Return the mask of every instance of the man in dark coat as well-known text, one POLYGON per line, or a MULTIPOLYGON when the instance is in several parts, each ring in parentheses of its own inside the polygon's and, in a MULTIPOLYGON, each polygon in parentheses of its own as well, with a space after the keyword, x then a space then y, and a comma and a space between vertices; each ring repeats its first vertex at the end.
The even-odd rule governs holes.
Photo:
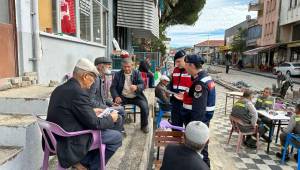
POLYGON ((104 87, 106 76, 107 75, 111 74, 110 70, 112 62, 111 58, 105 57, 99 57, 95 59, 94 63, 100 75, 96 77, 95 81, 91 87, 88 91, 93 107, 102 109, 111 108, 117 110, 119 115, 122 116, 122 121, 123 119, 121 130, 124 135, 125 133, 124 125, 125 117, 125 112, 124 107, 121 106, 115 103, 114 103, 105 96, 105 90, 109 90, 110 89, 105 89, 104 87))
MULTIPOLYGON (((118 116, 117 112, 114 112, 101 118, 97 116, 101 114, 102 110, 98 108, 93 108, 87 91, 94 82, 95 78, 98 74, 98 72, 94 65, 87 59, 80 59, 76 65, 73 72, 73 77, 65 83, 54 90, 51 96, 46 120, 57 124, 68 132, 73 132, 85 130, 101 130, 103 143, 106 144, 106 152, 105 150, 106 163, 122 143, 122 136, 120 132, 114 130, 110 130, 121 117, 118 116)), ((92 136, 88 134, 74 137, 56 137, 57 141, 57 154, 60 165, 64 168, 68 168, 73 166, 77 169, 83 169, 87 168, 91 170, 97 170, 99 166, 99 152, 95 150, 89 151, 92 141, 92 136)))
POLYGON ((165 111, 169 111, 170 109, 170 95, 167 90, 168 82, 169 84, 170 80, 166 75, 163 75, 160 80, 159 84, 155 87, 155 97, 156 97, 158 101, 159 99, 159 104, 162 110, 165 111))
POLYGON ((133 69, 133 63, 131 58, 125 58, 122 62, 122 70, 116 73, 115 73, 113 81, 110 90, 113 99, 115 103, 124 105, 127 104, 133 104, 139 106, 141 110, 141 129, 144 133, 148 133, 149 132, 148 123, 148 119, 149 111, 148 102, 143 92, 144 88, 144 83, 142 79, 141 75, 139 71, 133 69))
POLYGON ((185 135, 185 143, 181 145, 177 145, 173 144, 169 145, 166 147, 162 164, 161 170, 209 170, 209 168, 205 162, 203 161, 203 157, 201 154, 201 150, 204 148, 208 141, 209 137, 209 131, 207 125, 206 125, 200 121, 193 121, 188 124, 186 128, 185 135))

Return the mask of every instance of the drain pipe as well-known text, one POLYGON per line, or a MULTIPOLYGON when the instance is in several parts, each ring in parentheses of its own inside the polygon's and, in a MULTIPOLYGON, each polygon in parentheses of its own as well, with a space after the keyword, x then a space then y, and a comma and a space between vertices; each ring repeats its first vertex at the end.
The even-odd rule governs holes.
POLYGON ((38 9, 38 1, 36 0, 31 0, 31 19, 32 37, 32 47, 33 57, 29 59, 31 60, 33 64, 33 71, 37 73, 37 77, 38 77, 37 83, 39 83, 39 78, 40 80, 39 73, 39 60, 40 62, 42 52, 41 51, 41 43, 39 35, 39 26, 38 9))

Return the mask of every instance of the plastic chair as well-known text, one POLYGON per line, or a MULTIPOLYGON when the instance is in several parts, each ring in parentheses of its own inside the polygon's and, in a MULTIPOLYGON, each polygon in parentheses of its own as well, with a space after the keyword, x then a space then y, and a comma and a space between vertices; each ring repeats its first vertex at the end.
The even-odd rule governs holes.
MULTIPOLYGON (((93 141, 91 146, 90 149, 91 150, 99 149, 100 155, 100 170, 105 170, 105 146, 102 142, 101 136, 101 132, 100 130, 94 131, 96 130, 87 130, 75 132, 68 132, 64 131, 61 127, 54 123, 46 121, 42 119, 37 117, 37 121, 40 129, 42 133, 42 136, 45 142, 44 157, 42 170, 48 170, 49 162, 48 164, 50 154, 57 154, 57 150, 56 146, 57 142, 55 136, 54 138, 54 134, 63 137, 70 137, 82 135, 87 134, 91 134, 93 137, 93 141)), ((65 170, 60 165, 58 161, 57 170, 65 170)))
POLYGON ((175 126, 171 124, 166 120, 162 120, 160 123, 160 128, 163 129, 169 129, 167 128, 174 129, 179 131, 183 131, 186 129, 184 128, 179 126, 175 126))
POLYGON ((157 99, 156 100, 159 106, 159 110, 156 120, 157 128, 161 127, 160 126, 160 123, 162 118, 164 114, 164 113, 169 112, 171 111, 169 110, 163 110, 161 106, 162 105, 164 104, 161 100, 157 99))
MULTIPOLYGON (((284 145, 284 150, 281 161, 281 164, 284 164, 285 160, 286 159, 284 159, 287 153, 287 151, 290 144, 293 148, 297 148, 298 156, 298 164, 300 160, 300 147, 298 146, 294 143, 291 141, 293 140, 297 142, 300 142, 300 136, 295 134, 289 133, 288 134, 286 138, 285 147, 284 145)), ((299 163, 297 169, 300 170, 299 163)), ((291 153, 292 155, 292 152, 291 153)))
POLYGON ((255 126, 252 132, 244 133, 240 131, 239 126, 241 126, 245 125, 240 119, 233 116, 230 116, 230 120, 232 125, 232 128, 230 132, 229 137, 227 144, 229 144, 231 137, 233 132, 237 132, 239 135, 238 134, 238 139, 236 151, 238 153, 240 149, 240 147, 242 143, 244 140, 244 136, 248 135, 252 135, 256 134, 256 141, 257 139, 256 146, 257 146, 256 151, 257 153, 259 146, 259 140, 258 125, 255 125, 255 126))
POLYGON ((154 162, 156 169, 160 169, 162 162, 159 158, 160 152, 160 147, 165 147, 169 144, 183 144, 184 142, 184 128, 182 127, 175 126, 171 125, 168 121, 164 120, 163 119, 160 123, 160 129, 157 129, 155 132, 154 137, 154 141, 155 145, 157 148, 156 159, 154 162), (167 129, 169 128, 178 130, 180 131, 165 131, 161 129, 167 129))
POLYGON ((126 110, 129 111, 127 110, 132 110, 132 112, 134 115, 134 123, 136 123, 136 114, 141 112, 137 112, 137 105, 131 104, 127 104, 129 105, 124 105, 125 112, 126 110))

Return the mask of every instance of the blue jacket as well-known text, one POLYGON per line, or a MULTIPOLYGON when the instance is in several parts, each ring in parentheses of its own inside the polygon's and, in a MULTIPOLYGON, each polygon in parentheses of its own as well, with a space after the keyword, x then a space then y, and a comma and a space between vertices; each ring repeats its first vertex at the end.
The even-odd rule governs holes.
POLYGON ((198 77, 196 79, 199 81, 203 82, 206 86, 208 90, 207 98, 206 113, 205 117, 204 118, 203 122, 207 122, 211 120, 213 116, 215 108, 216 98, 216 94, 215 83, 212 79, 205 71, 202 71, 198 73, 198 77))
MULTIPOLYGON (((111 95, 113 99, 114 101, 116 97, 121 97, 125 82, 125 75, 123 70, 120 71, 115 73, 110 89, 111 95)), ((131 78, 132 82, 133 85, 137 85, 137 89, 136 94, 137 97, 141 97, 145 98, 144 94, 143 93, 144 87, 144 83, 141 75, 139 71, 138 70, 134 70, 133 69, 131 78)))

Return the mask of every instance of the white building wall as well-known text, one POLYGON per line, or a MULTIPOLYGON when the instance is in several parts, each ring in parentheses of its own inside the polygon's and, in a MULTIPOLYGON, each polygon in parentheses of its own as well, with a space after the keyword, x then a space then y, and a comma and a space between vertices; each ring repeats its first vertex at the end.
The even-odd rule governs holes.
POLYGON ((61 81, 66 73, 71 73, 77 60, 82 57, 89 58, 92 62, 97 57, 110 57, 113 49, 112 45, 113 33, 113 15, 112 11, 113 5, 113 1, 108 1, 108 5, 109 11, 108 15, 107 36, 107 46, 97 44, 83 41, 72 37, 68 38, 65 36, 59 36, 42 32, 40 33, 39 38, 41 51, 40 58, 38 61, 38 70, 35 71, 33 58, 35 57, 33 42, 32 18, 31 14, 33 10, 32 3, 39 0, 15 0, 16 6, 17 39, 18 43, 18 61, 19 75, 22 76, 24 72, 38 71, 39 84, 48 84, 50 80, 61 81))
POLYGON ((17 33, 18 59, 19 73, 20 75, 25 72, 28 72, 33 71, 33 62, 29 60, 33 57, 32 34, 32 29, 31 4, 31 0, 15 0, 16 21, 17 33))
POLYGON ((296 7, 294 5, 295 0, 291 0, 293 1, 293 5, 291 9, 290 6, 290 0, 281 0, 281 4, 280 21, 280 25, 284 25, 299 21, 300 21, 300 1, 298 0, 298 3, 296 7))

